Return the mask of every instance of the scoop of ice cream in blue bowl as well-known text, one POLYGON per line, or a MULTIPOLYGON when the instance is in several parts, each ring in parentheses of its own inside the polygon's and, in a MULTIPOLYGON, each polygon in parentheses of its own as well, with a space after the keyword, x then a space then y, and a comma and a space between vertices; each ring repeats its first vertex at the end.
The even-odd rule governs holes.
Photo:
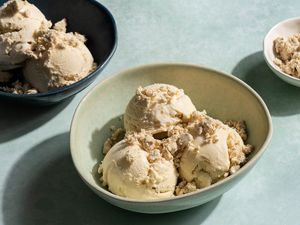
POLYGON ((117 33, 115 21, 111 13, 102 5, 96 1, 92 0, 73 0, 33 1, 11 0, 9 1, 0 1, 2 6, 0 9, 0 98, 28 103, 41 104, 49 104, 59 102, 76 94, 91 84, 107 64, 116 50, 117 42, 117 33))

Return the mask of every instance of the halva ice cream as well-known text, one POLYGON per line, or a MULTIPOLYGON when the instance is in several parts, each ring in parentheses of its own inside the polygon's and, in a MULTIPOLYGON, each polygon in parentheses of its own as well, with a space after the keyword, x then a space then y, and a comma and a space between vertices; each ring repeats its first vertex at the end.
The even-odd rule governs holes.
POLYGON ((140 131, 141 129, 150 130, 153 132, 157 132, 167 130, 168 127, 175 125, 179 123, 183 120, 187 120, 190 116, 192 112, 196 111, 195 107, 188 96, 184 92, 183 90, 176 87, 172 85, 162 84, 154 84, 143 88, 141 87, 138 88, 134 97, 130 101, 126 109, 124 117, 124 126, 127 131, 140 131))
POLYGON ((132 133, 127 135, 124 139, 113 146, 106 155, 100 168, 103 173, 102 179, 105 185, 106 183, 110 191, 120 196, 137 199, 153 199, 170 197, 174 195, 174 192, 177 181, 177 172, 170 153, 164 150, 159 140, 154 139, 151 134, 148 134, 144 131, 140 133, 132 133))
POLYGON ((102 183, 113 193, 124 197, 143 200, 148 199, 159 199, 189 193, 213 184, 235 173, 240 167, 246 163, 248 154, 253 150, 252 146, 245 143, 247 139, 246 124, 242 121, 228 121, 224 123, 207 115, 205 111, 197 111, 189 97, 181 90, 171 85, 161 84, 154 84, 143 88, 139 87, 135 95, 128 104, 124 117, 125 137, 121 139, 122 129, 114 129, 115 133, 104 144, 103 153, 106 154, 99 168, 102 183))
POLYGON ((220 180, 237 171, 242 163, 244 163, 246 159, 245 155, 249 153, 250 146, 244 144, 242 139, 236 130, 224 124, 220 121, 207 116, 205 112, 196 112, 186 127, 189 135, 185 142, 182 143, 182 155, 180 159, 179 172, 181 177, 188 182, 194 182, 197 188, 201 188, 206 187, 220 180))
POLYGON ((66 23, 64 19, 55 25, 53 29, 49 29, 45 31, 41 31, 34 45, 34 57, 26 61, 23 72, 25 78, 29 84, 41 92, 45 92, 50 89, 62 87, 76 82, 88 75, 93 69, 93 58, 89 50, 84 44, 85 40, 84 36, 77 33, 66 33, 66 23))
POLYGON ((47 29, 51 26, 51 22, 47 21, 45 17, 39 9, 26 1, 18 0, 10 0, 3 5, 0 9, 0 70, 9 70, 14 68, 21 67, 23 63, 31 53, 31 46, 35 39, 35 35, 39 30, 43 29, 47 29))
POLYGON ((85 44, 86 38, 78 33, 66 32, 67 21, 64 19, 58 22, 51 28, 52 23, 46 19, 42 12, 36 7, 25 0, 8 0, 0 9, 0 91, 9 92, 19 94, 32 94, 40 92, 46 92, 50 90, 72 84, 87 76, 91 72, 95 69, 95 65, 93 57, 85 44), (23 72, 15 69, 23 66, 23 72))

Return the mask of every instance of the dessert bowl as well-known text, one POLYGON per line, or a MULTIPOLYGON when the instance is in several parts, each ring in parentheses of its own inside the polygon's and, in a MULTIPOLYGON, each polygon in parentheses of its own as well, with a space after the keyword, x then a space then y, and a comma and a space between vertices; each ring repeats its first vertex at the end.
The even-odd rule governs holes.
POLYGON ((297 33, 300 33, 300 17, 296 17, 298 18, 291 18, 283 21, 277 24, 273 27, 271 29, 267 34, 264 39, 263 45, 264 57, 267 64, 274 73, 281 79, 286 82, 295 86, 296 86, 300 87, 300 79, 292 76, 282 71, 274 62, 275 57, 274 50, 274 40, 278 37, 287 37, 293 35, 297 33))
MULTIPOLYGON (((48 1, 28 0, 33 4, 39 8, 43 12, 47 19, 51 20, 54 23, 66 17, 68 25, 67 30, 70 31, 78 32, 85 35, 87 39, 86 45, 92 54, 97 65, 95 70, 84 78, 73 84, 60 88, 54 89, 44 93, 30 94, 13 94, 4 92, 0 92, 0 98, 19 101, 27 103, 40 104, 46 104, 55 103, 74 95, 90 85, 100 73, 107 64, 116 50, 117 44, 117 31, 114 19, 110 12, 102 5, 95 0, 56 0, 48 1)), ((0 1, 1 6, 5 1, 0 1)))
POLYGON ((155 64, 138 67, 121 72, 102 82, 95 87, 83 98, 74 115, 72 122, 70 136, 71 155, 75 166, 81 178, 95 193, 107 201, 117 206, 128 210, 145 213, 164 213, 181 210, 201 205, 221 195, 227 191, 246 175, 262 155, 271 139, 272 131, 272 124, 269 112, 264 102, 254 90, 236 77, 211 69, 194 65, 182 64, 155 64), (110 135, 110 126, 121 127, 122 123, 121 116, 125 111, 127 103, 135 93, 137 86, 146 86, 155 83, 162 83, 171 84, 183 89, 195 105, 198 110, 206 110, 209 115, 222 120, 228 119, 245 120, 247 124, 249 136, 248 142, 255 146, 255 150, 251 153, 249 161, 236 173, 210 186, 188 194, 157 200, 140 200, 121 197, 110 192, 101 185, 97 171, 99 164, 103 158, 102 149, 103 143, 110 135))

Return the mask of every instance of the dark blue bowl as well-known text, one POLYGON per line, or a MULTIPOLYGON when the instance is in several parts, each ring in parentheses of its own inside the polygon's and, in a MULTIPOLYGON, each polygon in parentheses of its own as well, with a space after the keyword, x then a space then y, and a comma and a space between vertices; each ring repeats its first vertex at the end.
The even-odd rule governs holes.
MULTIPOLYGON (((14 94, 2 92, 0 90, 0 98, 8 100, 20 101, 24 103, 43 104, 49 104, 59 102, 76 94, 91 84, 107 64, 116 50, 117 44, 117 31, 115 21, 111 13, 101 4, 94 0, 29 0, 29 2, 37 6, 44 14, 48 20, 50 20, 54 23, 66 17, 68 24, 68 31, 78 32, 85 35, 88 40, 86 44, 92 54, 97 65, 96 70, 81 80, 71 85, 53 90, 45 93, 31 94, 14 94)), ((0 3, 2 4, 6 1, 0 0, 0 3)))

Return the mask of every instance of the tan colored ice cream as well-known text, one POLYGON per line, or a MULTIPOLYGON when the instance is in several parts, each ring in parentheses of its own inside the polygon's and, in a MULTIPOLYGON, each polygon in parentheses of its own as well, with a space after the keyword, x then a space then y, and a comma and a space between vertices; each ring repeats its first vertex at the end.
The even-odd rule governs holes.
POLYGON ((175 125, 189 118, 192 112, 194 112, 196 109, 191 100, 184 92, 183 90, 171 85, 163 84, 154 84, 144 87, 145 88, 140 87, 138 88, 135 96, 131 100, 127 106, 126 111, 124 117, 124 126, 127 131, 140 131, 141 129, 150 130, 154 133, 167 130, 168 127, 175 125))
POLYGON ((244 163, 246 159, 245 154, 249 153, 249 146, 245 146, 242 139, 235 129, 231 128, 220 121, 207 116, 205 112, 195 112, 192 116, 192 118, 187 127, 189 138, 184 142, 182 142, 182 155, 180 160, 179 173, 182 178, 188 182, 194 182, 197 188, 201 188, 206 187, 220 180, 237 171, 242 163, 244 163))
POLYGON ((121 196, 140 200, 165 198, 173 196, 177 180, 177 172, 173 162, 172 157, 167 151, 163 151, 160 141, 153 138, 152 136, 143 131, 141 133, 127 134, 125 139, 113 146, 106 155, 99 169, 102 174, 102 180, 104 184, 108 186, 109 190, 113 193, 121 196))
POLYGON ((25 79, 35 88, 40 92, 45 92, 51 89, 61 87, 75 83, 83 78, 93 71, 94 65, 93 57, 88 49, 84 44, 85 40, 84 36, 77 33, 66 33, 66 22, 63 20, 56 24, 54 28, 40 33, 35 46, 35 57, 27 61, 23 70, 25 79))
POLYGON ((47 29, 51 26, 51 22, 47 21, 45 17, 39 9, 26 1, 20 0, 10 0, 3 5, 0 9, 0 70, 7 70, 15 68, 20 67, 25 60, 26 60, 27 56, 31 54, 32 43, 34 43, 34 37, 37 31, 47 29))
POLYGON ((253 146, 243 143, 248 139, 245 121, 230 120, 222 122, 207 115, 205 111, 197 111, 190 99, 183 91, 171 85, 163 84, 154 84, 143 88, 138 88, 136 94, 128 104, 124 118, 124 124, 126 131, 125 138, 121 141, 114 145, 116 139, 121 129, 114 134, 104 143, 103 152, 105 156, 99 170, 102 175, 101 179, 111 192, 117 195, 135 199, 157 199, 185 194, 211 185, 238 171, 246 162, 248 154, 253 150, 253 146))

